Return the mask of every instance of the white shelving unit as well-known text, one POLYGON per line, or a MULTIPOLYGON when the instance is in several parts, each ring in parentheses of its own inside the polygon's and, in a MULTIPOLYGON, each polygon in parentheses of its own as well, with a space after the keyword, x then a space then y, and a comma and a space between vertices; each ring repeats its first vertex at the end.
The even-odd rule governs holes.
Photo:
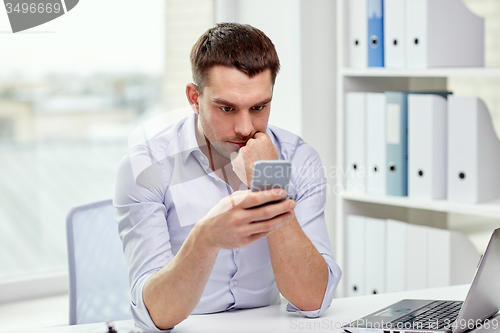
POLYGON ((340 196, 343 201, 347 200, 356 203, 371 203, 381 205, 404 208, 408 208, 424 210, 438 212, 470 215, 493 218, 500 218, 500 199, 496 199, 491 201, 480 203, 473 205, 456 203, 445 200, 438 200, 430 201, 411 199, 407 197, 386 196, 365 194, 363 195, 359 195, 347 193, 342 193, 340 196))
MULTIPOLYGON (((382 92, 392 90, 406 90, 410 91, 427 90, 447 90, 447 77, 500 77, 500 68, 434 68, 426 69, 348 68, 346 59, 347 47, 346 43, 345 0, 338 0, 336 9, 337 51, 337 90, 336 119, 337 123, 336 132, 336 165, 345 173, 345 134, 344 101, 346 92, 382 92)), ((346 265, 346 230, 345 223, 347 215, 352 214, 368 216, 376 218, 401 220, 411 223, 447 228, 447 218, 449 213, 469 215, 480 217, 500 219, 500 199, 473 205, 459 204, 442 200, 430 201, 416 200, 405 197, 384 196, 364 194, 360 195, 343 192, 336 195, 336 221, 335 238, 336 260, 345 271, 346 265)), ((336 296, 341 297, 346 295, 345 276, 341 281, 336 296)), ((337 189, 343 184, 344 179, 338 178, 337 189)))
POLYGON ((409 69, 373 68, 368 68, 364 69, 343 67, 344 68, 340 68, 340 75, 346 77, 417 77, 436 78, 440 77, 445 78, 454 76, 455 77, 500 77, 500 68, 490 68, 486 67, 478 68, 440 68, 418 69, 409 69))

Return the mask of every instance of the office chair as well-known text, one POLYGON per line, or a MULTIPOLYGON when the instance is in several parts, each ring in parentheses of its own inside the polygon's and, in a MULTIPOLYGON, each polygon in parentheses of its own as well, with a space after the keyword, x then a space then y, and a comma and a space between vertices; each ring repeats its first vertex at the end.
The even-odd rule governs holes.
POLYGON ((75 207, 68 213, 66 221, 69 280, 69 321, 70 325, 100 322, 112 320, 132 319, 129 311, 130 297, 129 291, 128 272, 115 219, 115 210, 110 199, 81 206, 75 207))

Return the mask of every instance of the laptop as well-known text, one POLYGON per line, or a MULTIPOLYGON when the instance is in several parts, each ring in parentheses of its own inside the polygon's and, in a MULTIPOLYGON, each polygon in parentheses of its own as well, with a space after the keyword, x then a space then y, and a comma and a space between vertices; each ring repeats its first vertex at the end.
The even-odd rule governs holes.
POLYGON ((492 318, 500 309, 500 227, 493 232, 485 252, 481 259, 465 301, 414 300, 406 299, 395 303, 357 320, 343 327, 344 331, 348 333, 368 332, 393 333, 448 332, 459 333, 480 327, 498 329, 500 318, 492 318))

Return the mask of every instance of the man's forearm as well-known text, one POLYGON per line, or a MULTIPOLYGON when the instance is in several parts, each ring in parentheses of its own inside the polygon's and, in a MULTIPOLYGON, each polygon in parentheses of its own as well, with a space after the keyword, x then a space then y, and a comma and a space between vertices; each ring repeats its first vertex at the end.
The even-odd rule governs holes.
POLYGON ((159 329, 168 329, 176 325, 188 317, 198 303, 201 297, 217 257, 218 250, 205 248, 200 240, 199 229, 195 226, 172 261, 165 266, 148 279, 143 290, 143 294, 144 302, 153 321, 159 329))
POLYGON ((284 297, 300 309, 304 311, 311 311, 320 309, 328 283, 328 267, 324 259, 303 231, 294 215, 290 221, 282 226, 267 237, 268 241, 272 265, 278 288, 284 297))

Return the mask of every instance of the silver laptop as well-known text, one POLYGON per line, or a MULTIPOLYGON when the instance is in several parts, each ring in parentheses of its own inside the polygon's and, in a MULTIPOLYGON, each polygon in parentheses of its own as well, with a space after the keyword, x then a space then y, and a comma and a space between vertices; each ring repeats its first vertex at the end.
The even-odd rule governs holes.
POLYGON ((348 333, 365 332, 395 333, 446 332, 461 333, 479 327, 495 329, 499 328, 498 318, 491 319, 500 309, 500 227, 493 232, 486 250, 480 262, 466 298, 464 302, 458 301, 416 300, 405 299, 350 323, 342 328, 348 333))

